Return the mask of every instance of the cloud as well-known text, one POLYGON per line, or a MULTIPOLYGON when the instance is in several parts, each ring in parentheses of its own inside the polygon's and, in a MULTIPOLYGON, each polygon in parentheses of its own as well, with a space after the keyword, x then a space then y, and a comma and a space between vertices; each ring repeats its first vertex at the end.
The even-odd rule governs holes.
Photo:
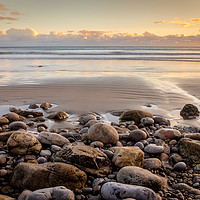
POLYGON ((1 4, 0 5, 0 11, 11 10, 7 8, 6 9, 5 5, 1 4))
POLYGON ((197 19, 193 18, 192 17, 191 22, 200 22, 200 18, 195 18, 197 19))
POLYGON ((0 20, 9 20, 14 21, 19 19, 11 17, 6 17, 0 16, 0 20))
POLYGON ((188 22, 185 22, 184 20, 184 22, 179 19, 180 18, 174 17, 176 18, 172 18, 174 19, 170 21, 158 21, 153 23, 156 24, 173 24, 180 25, 180 26, 185 28, 186 27, 190 27, 192 24, 188 22))
POLYGON ((9 14, 14 15, 20 15, 22 14, 16 11, 14 11, 9 14))
POLYGON ((52 31, 48 34, 39 33, 34 30, 30 28, 22 29, 12 28, 6 31, 0 31, 0 44, 5 46, 16 45, 58 45, 114 45, 112 46, 118 45, 135 46, 133 45, 142 46, 200 46, 200 34, 187 36, 183 35, 170 35, 160 36, 154 33, 148 32, 144 32, 143 34, 133 33, 125 33, 109 31, 101 31, 85 30, 81 30, 77 32, 73 31, 66 31, 66 33, 60 32, 52 31))

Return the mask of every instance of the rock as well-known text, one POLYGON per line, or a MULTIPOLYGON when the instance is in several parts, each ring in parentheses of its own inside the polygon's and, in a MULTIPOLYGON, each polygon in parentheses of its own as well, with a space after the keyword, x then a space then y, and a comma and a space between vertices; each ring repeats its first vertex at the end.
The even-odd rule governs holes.
POLYGON ((24 200, 75 200, 75 197, 73 192, 65 187, 61 186, 57 186, 59 187, 46 188, 34 191, 27 195, 26 199, 24 200))
POLYGON ((6 157, 5 156, 0 154, 0 165, 2 165, 6 163, 6 157))
POLYGON ((81 125, 85 125, 87 123, 91 120, 94 120, 98 122, 95 114, 84 114, 86 115, 82 115, 79 119, 79 122, 81 125))
POLYGON ((171 155, 169 159, 169 162, 173 164, 172 165, 177 163, 183 161, 183 159, 179 154, 175 153, 171 155))
POLYGON ((200 140, 200 133, 184 133, 184 137, 187 138, 193 139, 196 140, 200 140))
POLYGON ((106 155, 102 152, 101 151, 90 146, 88 146, 81 142, 78 142, 67 145, 66 145, 59 151, 55 153, 52 157, 53 162, 59 162, 70 163, 76 166, 86 172, 92 174, 100 176, 107 174, 110 170, 109 168, 110 162, 106 155))
POLYGON ((59 111, 55 113, 48 116, 49 119, 62 120, 66 119, 70 116, 65 112, 63 111, 59 111))
POLYGON ((10 122, 19 121, 20 118, 19 115, 13 112, 9 113, 3 116, 6 117, 9 121, 10 122))
POLYGON ((7 148, 9 152, 16 154, 26 155, 27 154, 37 154, 41 151, 42 147, 42 146, 38 140, 32 135, 29 133, 22 132, 18 131, 16 131, 10 136, 7 142, 7 148))
POLYGON ((185 120, 195 118, 199 116, 199 111, 197 107, 191 104, 186 104, 182 109, 180 112, 180 114, 183 118, 185 120))
POLYGON ((30 115, 33 115, 35 117, 43 116, 45 114, 43 112, 30 110, 18 110, 17 113, 18 114, 22 116, 27 117, 30 115))
POLYGON ((42 116, 38 116, 40 117, 37 117, 32 121, 37 122, 45 122, 45 118, 42 116))
POLYGON ((50 157, 51 155, 51 151, 47 150, 41 150, 40 153, 40 155, 46 157, 44 156, 50 157))
POLYGON ((62 149, 61 148, 61 147, 56 145, 51 145, 51 151, 54 153, 62 149))
POLYGON ((170 139, 177 139, 181 137, 181 134, 178 130, 166 128, 163 128, 158 130, 154 133, 154 137, 155 136, 163 140, 170 139))
POLYGON ((181 171, 185 171, 186 169, 186 164, 183 162, 179 162, 174 165, 174 170, 181 171))
POLYGON ((198 195, 200 195, 200 190, 193 188, 188 185, 184 183, 179 183, 173 186, 173 188, 177 190, 181 190, 186 191, 193 194, 198 195))
POLYGON ((121 168, 125 166, 136 166, 143 167, 144 156, 144 152, 138 147, 134 146, 135 147, 121 147, 117 149, 114 153, 112 160, 113 164, 118 167, 121 168))
POLYGON ((144 144, 141 142, 137 142, 137 144, 136 142, 134 146, 138 146, 142 151, 144 148, 144 144))
POLYGON ((37 139, 38 137, 38 139, 42 144, 53 145, 63 146, 64 144, 68 144, 70 143, 69 140, 64 137, 63 136, 56 133, 45 132, 41 132, 38 136, 37 139))
POLYGON ((4 132, 0 133, 0 141, 7 142, 7 141, 10 136, 11 135, 16 131, 7 131, 9 132, 4 132))
POLYGON ((89 121, 84 125, 89 128, 93 125, 97 123, 101 123, 99 121, 95 120, 91 120, 89 121))
POLYGON ((89 128, 88 132, 82 135, 82 140, 99 141, 103 142, 105 144, 116 144, 119 139, 119 137, 118 133, 115 128, 106 124, 98 123, 93 125, 89 128))
POLYGON ((8 124, 9 122, 9 120, 5 117, 1 117, 0 120, 0 125, 8 124))
POLYGON ((141 123, 145 125, 143 126, 152 126, 154 124, 154 120, 152 118, 146 117, 141 119, 141 123))
POLYGON ((157 158, 146 158, 148 159, 144 159, 144 165, 143 166, 145 169, 152 170, 161 168, 162 164, 160 160, 157 158))
POLYGON ((0 200, 15 200, 17 199, 4 195, 0 194, 0 200))
POLYGON ((23 122, 19 121, 15 121, 15 122, 10 123, 8 127, 10 130, 17 130, 22 129, 27 130, 27 125, 23 122))
POLYGON ((72 165, 56 162, 58 163, 47 163, 41 164, 25 163, 21 162, 14 168, 14 172, 11 181, 11 185, 18 188, 23 189, 27 189, 34 190, 46 188, 51 187, 59 186, 61 185, 69 189, 71 189, 80 188, 84 186, 87 180, 87 175, 82 171, 76 167, 72 165))
POLYGON ((146 117, 153 118, 153 115, 150 113, 145 111, 139 110, 130 110, 128 111, 124 111, 120 117, 119 120, 122 121, 135 121, 136 123, 140 123, 141 119, 146 117))
POLYGON ((194 140, 187 138, 183 138, 179 141, 178 148, 181 154, 194 160, 198 162, 199 164, 200 162, 200 154, 196 152, 200 152, 200 141, 198 140, 194 140))
POLYGON ((166 126, 170 126, 170 121, 162 117, 157 117, 159 116, 153 118, 154 120, 154 124, 165 125, 166 126))
POLYGON ((8 174, 8 171, 4 169, 0 169, 0 177, 3 177, 8 174))
POLYGON ((45 109, 51 108, 52 106, 52 104, 45 102, 46 103, 42 103, 40 106, 40 108, 45 109))
POLYGON ((29 107, 29 109, 35 109, 40 107, 36 104, 30 104, 29 107))
POLYGON ((133 141, 137 142, 141 140, 145 140, 147 138, 147 134, 143 131, 139 129, 138 129, 131 131, 129 135, 129 138, 133 141))
POLYGON ((37 160, 38 164, 42 164, 47 162, 47 159, 44 157, 38 157, 37 160))
POLYGON ((156 195, 154 191, 148 188, 140 186, 132 185, 125 184, 113 182, 108 182, 103 185, 101 189, 101 194, 104 199, 109 200, 119 200, 127 198, 134 198, 137 200, 157 200, 159 199, 157 195, 156 195))
POLYGON ((147 145, 144 149, 144 151, 151 154, 155 154, 164 152, 164 150, 163 146, 158 146, 154 144, 151 144, 147 145))
POLYGON ((117 181, 123 183, 127 184, 136 185, 147 187, 152 189, 156 191, 158 191, 162 189, 164 183, 162 179, 158 176, 145 169, 139 167, 133 166, 127 166, 120 169, 117 175, 117 181))

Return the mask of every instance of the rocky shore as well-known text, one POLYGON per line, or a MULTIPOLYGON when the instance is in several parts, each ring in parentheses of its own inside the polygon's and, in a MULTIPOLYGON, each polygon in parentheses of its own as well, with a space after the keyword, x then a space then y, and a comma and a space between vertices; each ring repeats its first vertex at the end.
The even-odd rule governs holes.
MULTIPOLYGON (((48 103, 29 105, 29 109, 23 109, 14 107, 10 107, 9 112, 0 117, 0 200, 72 200, 77 199, 102 200, 100 199, 113 200, 125 199, 128 200, 134 199, 139 200, 157 200, 161 199, 186 200, 200 199, 200 134, 198 129, 193 127, 184 127, 172 126, 169 120, 161 116, 154 116, 149 112, 141 110, 129 110, 112 113, 118 120, 108 122, 104 120, 103 115, 96 113, 87 113, 79 116, 75 116, 65 111, 51 111, 52 104, 48 103)), ((184 120, 191 120, 199 117, 199 111, 197 107, 191 104, 186 104, 181 111, 180 114, 184 120)))

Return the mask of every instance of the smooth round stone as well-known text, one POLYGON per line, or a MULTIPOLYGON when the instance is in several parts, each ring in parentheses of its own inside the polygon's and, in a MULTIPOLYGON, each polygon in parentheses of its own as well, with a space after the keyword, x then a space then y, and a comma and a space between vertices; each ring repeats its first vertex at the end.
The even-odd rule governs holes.
POLYGON ((12 112, 10 113, 9 113, 5 115, 4 115, 10 122, 19 121, 20 118, 19 115, 13 112, 12 112))
POLYGON ((6 162, 6 157, 4 155, 0 155, 0 165, 7 163, 6 162))
POLYGON ((156 154, 164 152, 164 150, 163 146, 158 146, 154 144, 150 144, 148 145, 144 148, 145 153, 146 152, 152 154, 156 154))
POLYGON ((9 120, 5 117, 1 117, 0 120, 0 124, 4 125, 2 124, 8 124, 9 122, 9 120))
POLYGON ((143 131, 139 129, 137 129, 132 131, 131 131, 129 135, 129 137, 132 141, 136 141, 136 142, 141 140, 145 140, 147 136, 147 134, 143 131))
POLYGON ((158 137, 163 140, 170 139, 179 138, 181 137, 181 133, 177 130, 175 129, 164 128, 157 130, 154 134, 154 136, 158 137))
POLYGON ((105 145, 101 142, 99 141, 93 141, 93 142, 89 144, 92 146, 101 148, 105 145))
POLYGON ((46 130, 45 127, 41 126, 40 125, 37 129, 38 132, 41 132, 46 130))
POLYGON ((47 157, 51 156, 51 151, 47 150, 41 150, 40 155, 44 157, 47 156, 47 157))
POLYGON ((144 144, 142 142, 138 142, 133 146, 138 146, 141 150, 144 149, 144 144))
POLYGON ((186 164, 183 162, 179 162, 174 165, 174 170, 181 171, 185 171, 186 169, 186 164))
POLYGON ((79 134, 83 134, 88 132, 88 127, 84 127, 86 128, 81 129, 79 133, 79 134))
POLYGON ((96 115, 94 114, 86 114, 88 115, 84 115, 79 118, 79 121, 81 125, 84 125, 91 120, 97 120, 96 115))
POLYGON ((17 130, 22 129, 27 130, 27 126, 24 122, 18 121, 14 122, 13 122, 9 124, 8 128, 11 130, 17 130))
POLYGON ((62 149, 60 146, 55 145, 51 145, 51 151, 54 153, 62 149))
POLYGON ((117 200, 129 198, 141 200, 158 200, 158 197, 153 190, 150 189, 145 187, 133 185, 119 183, 113 182, 108 182, 103 185, 101 189, 101 193, 102 197, 106 200, 117 200))
POLYGON ((42 164, 47 162, 47 159, 44 157, 39 157, 37 160, 38 164, 42 164))
POLYGON ((154 124, 154 120, 152 118, 146 117, 141 119, 141 123, 145 125, 143 126, 150 126, 154 124))
POLYGON ((6 175, 7 175, 8 171, 7 173, 7 170, 3 169, 0 169, 0 177, 2 177, 6 175))
POLYGON ((157 169, 161 168, 162 164, 160 160, 157 158, 146 158, 148 159, 144 159, 144 162, 143 167, 146 169, 152 170, 153 169, 157 169))

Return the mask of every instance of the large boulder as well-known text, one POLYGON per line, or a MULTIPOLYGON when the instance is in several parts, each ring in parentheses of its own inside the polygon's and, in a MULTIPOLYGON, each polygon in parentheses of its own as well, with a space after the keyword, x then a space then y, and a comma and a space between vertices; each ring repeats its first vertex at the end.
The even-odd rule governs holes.
POLYGON ((21 162, 15 167, 13 175, 11 181, 11 185, 18 188, 23 189, 27 189, 34 190, 46 188, 50 187, 61 186, 61 185, 69 189, 71 189, 80 188, 84 186, 87 180, 87 176, 85 172, 82 171, 76 167, 75 166, 63 163, 47 163, 41 164, 25 163, 21 162))
POLYGON ((120 183, 112 182, 108 182, 103 185, 101 189, 101 194, 104 199, 109 200, 117 200, 126 199, 131 198, 129 199, 144 200, 159 200, 159 198, 154 191, 148 188, 140 186, 124 184, 120 183))
POLYGON ((7 142, 7 148, 9 152, 16 154, 24 155, 29 154, 37 154, 41 151, 42 147, 42 146, 38 140, 34 136, 29 133, 22 132, 20 131, 16 131, 10 136, 7 142))
POLYGON ((38 135, 37 139, 38 137, 38 139, 42 144, 53 145, 63 146, 64 144, 68 144, 70 143, 68 139, 63 136, 56 133, 46 132, 42 132, 38 135))
POLYGON ((183 118, 185 120, 195 118, 199 116, 199 111, 197 107, 195 105, 191 104, 186 104, 182 109, 180 112, 180 114, 183 118))
POLYGON ((72 144, 66 145, 59 151, 55 153, 52 157, 53 162, 59 162, 70 163, 87 172, 88 173, 93 174, 98 176, 102 176, 108 173, 110 170, 109 168, 110 162, 106 154, 105 154, 101 151, 90 146, 88 146, 81 142, 77 142, 72 144))
POLYGON ((120 168, 127 166, 134 166, 143 167, 144 156, 144 152, 138 147, 136 146, 132 146, 134 147, 121 147, 117 149, 114 153, 112 161, 114 165, 120 168))
POLYGON ((119 119, 121 120, 119 121, 135 121, 136 123, 140 123, 141 119, 147 117, 152 118, 153 120, 153 115, 150 113, 145 111, 139 110, 130 110, 128 111, 124 111, 121 115, 119 119))
POLYGON ((117 181, 123 183, 127 184, 136 185, 147 187, 157 191, 161 190, 163 187, 164 182, 163 182, 162 178, 156 175, 145 169, 139 167, 133 166, 127 166, 120 169, 117 175, 117 181))
POLYGON ((178 147, 181 154, 187 157, 192 159, 197 162, 200 163, 200 153, 199 155, 200 149, 200 142, 199 140, 195 140, 188 138, 182 138, 179 142, 179 143, 178 147))
POLYGON ((88 133, 83 134, 82 137, 83 140, 98 141, 100 141, 104 143, 105 144, 116 144, 119 139, 119 136, 117 131, 116 130, 116 129, 109 125, 100 123, 98 123, 93 125, 89 128, 88 133))
POLYGON ((46 188, 34 191, 27 195, 26 199, 24 200, 74 200, 75 198, 74 193, 70 190, 65 187, 61 186, 57 186, 59 187, 46 188))

